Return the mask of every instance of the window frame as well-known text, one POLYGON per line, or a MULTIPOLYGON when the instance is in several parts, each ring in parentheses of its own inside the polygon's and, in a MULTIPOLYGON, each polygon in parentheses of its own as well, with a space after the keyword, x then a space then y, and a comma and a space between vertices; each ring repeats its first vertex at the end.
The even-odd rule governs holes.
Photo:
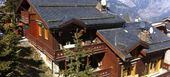
POLYGON ((44 37, 47 41, 49 38, 48 30, 46 29, 44 29, 44 37))
POLYGON ((38 27, 38 35, 41 36, 42 36, 42 29, 39 25, 38 27))

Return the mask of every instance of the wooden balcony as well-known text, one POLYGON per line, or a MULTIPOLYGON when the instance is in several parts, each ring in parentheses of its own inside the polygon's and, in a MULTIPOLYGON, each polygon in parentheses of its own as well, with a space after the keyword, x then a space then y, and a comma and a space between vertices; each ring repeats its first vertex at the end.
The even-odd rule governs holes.
MULTIPOLYGON (((64 56, 63 50, 56 51, 52 49, 49 45, 38 39, 29 34, 26 34, 28 39, 29 39, 29 40, 34 46, 40 50, 50 58, 51 58, 51 59, 56 61, 57 60, 64 60, 65 57, 64 56)), ((95 54, 104 52, 108 49, 106 45, 105 44, 105 43, 100 42, 102 43, 91 44, 87 44, 83 46, 84 49, 88 51, 91 51, 91 53, 95 54)), ((70 49, 74 51, 74 48, 72 48, 70 49)))
MULTIPOLYGON (((83 46, 84 50, 91 51, 89 52, 95 54, 104 52, 108 49, 106 45, 103 43, 98 43, 100 44, 95 44, 91 45, 83 46)), ((56 51, 55 56, 57 61, 58 60, 64 59, 64 55, 63 50, 59 50, 61 51, 56 51)), ((74 48, 72 48, 70 49, 74 51, 74 48)))

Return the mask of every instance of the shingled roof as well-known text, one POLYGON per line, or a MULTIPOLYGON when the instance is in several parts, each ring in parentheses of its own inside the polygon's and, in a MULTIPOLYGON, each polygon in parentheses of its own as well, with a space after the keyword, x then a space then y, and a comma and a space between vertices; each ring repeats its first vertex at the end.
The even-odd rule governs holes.
POLYGON ((102 30, 98 30, 97 33, 100 38, 103 39, 104 42, 119 56, 122 60, 126 60, 126 58, 132 57, 129 53, 138 46, 140 45, 145 47, 146 48, 146 52, 147 54, 151 54, 151 53, 159 51, 161 52, 161 50, 165 50, 170 48, 170 38, 165 35, 165 34, 161 32, 157 29, 153 27, 153 33, 150 34, 150 36, 149 41, 142 41, 138 36, 138 35, 142 30, 140 29, 144 29, 149 30, 150 27, 152 27, 151 24, 150 24, 146 22, 136 22, 134 23, 126 23, 123 28, 108 29, 102 30))
POLYGON ((84 23, 85 23, 87 27, 98 27, 102 28, 113 27, 120 27, 125 21, 119 17, 117 16, 112 15, 108 13, 107 12, 103 13, 97 10, 95 7, 97 3, 97 0, 28 0, 36 9, 40 15, 47 24, 49 28, 59 28, 62 23, 68 21, 72 19, 76 19, 80 20, 84 23))
POLYGON ((146 47, 148 47, 144 45, 147 45, 137 37, 138 36, 133 35, 126 30, 122 28, 116 28, 114 29, 98 30, 97 33, 98 31, 98 36, 102 38, 105 43, 109 45, 107 46, 111 46, 110 47, 122 60, 125 60, 127 58, 132 57, 129 53, 134 49, 140 45, 146 47))
MULTIPOLYGON (((146 50, 149 50, 145 53, 150 53, 162 50, 169 49, 170 47, 170 38, 165 35, 165 34, 161 32, 157 29, 153 27, 153 33, 150 34, 150 38, 149 41, 145 41, 149 44, 149 49, 146 50)), ((141 26, 139 26, 143 24, 144 26, 145 24, 145 28, 148 29, 153 26, 150 26, 152 25, 146 22, 137 22, 135 23, 129 23, 125 24, 126 28, 124 29, 127 29, 129 33, 133 34, 134 35, 138 35, 139 33, 140 31, 141 33, 141 26)))

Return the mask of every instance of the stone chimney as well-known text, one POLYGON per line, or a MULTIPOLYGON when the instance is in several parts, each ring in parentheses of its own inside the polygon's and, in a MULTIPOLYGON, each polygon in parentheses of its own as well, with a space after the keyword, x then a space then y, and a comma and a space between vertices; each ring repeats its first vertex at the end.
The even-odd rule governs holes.
POLYGON ((138 35, 138 36, 142 41, 149 42, 150 38, 150 35, 149 31, 145 30, 141 31, 138 35))
POLYGON ((96 9, 102 12, 102 11, 106 11, 106 0, 99 0, 99 1, 96 6, 96 9))

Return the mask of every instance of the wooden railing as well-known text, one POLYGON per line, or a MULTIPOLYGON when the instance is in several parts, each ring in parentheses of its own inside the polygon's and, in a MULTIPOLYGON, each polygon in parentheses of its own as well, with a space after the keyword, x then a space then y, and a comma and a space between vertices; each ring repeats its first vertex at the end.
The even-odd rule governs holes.
POLYGON ((106 45, 104 43, 100 43, 98 44, 91 45, 85 46, 84 45, 84 49, 87 50, 95 52, 107 50, 108 49, 106 45))
POLYGON ((98 74, 97 75, 97 77, 112 77, 112 74, 111 70, 113 69, 109 68, 106 68, 108 69, 103 69, 94 73, 98 74))
MULTIPOLYGON (((93 54, 98 53, 105 52, 108 48, 107 47, 104 43, 101 43, 92 45, 84 46, 83 49, 89 51, 91 52, 89 53, 95 53, 93 54)), ((61 51, 56 51, 55 55, 56 59, 60 59, 65 57, 64 56, 63 50, 59 50, 61 51)), ((70 49, 74 51, 74 48, 70 49)))
MULTIPOLYGON (((42 51, 49 57, 52 59, 54 59, 54 60, 56 59, 60 60, 58 59, 63 59, 64 57, 64 55, 63 50, 55 51, 53 49, 52 50, 50 46, 49 48, 49 45, 44 43, 43 41, 39 40, 31 35, 29 34, 27 34, 27 37, 32 44, 42 51)), ((91 52, 95 54, 98 53, 104 52, 108 49, 106 45, 103 43, 97 43, 99 44, 95 44, 83 46, 83 50, 84 49, 91 52)), ((71 49, 74 51, 74 48, 71 49)))

